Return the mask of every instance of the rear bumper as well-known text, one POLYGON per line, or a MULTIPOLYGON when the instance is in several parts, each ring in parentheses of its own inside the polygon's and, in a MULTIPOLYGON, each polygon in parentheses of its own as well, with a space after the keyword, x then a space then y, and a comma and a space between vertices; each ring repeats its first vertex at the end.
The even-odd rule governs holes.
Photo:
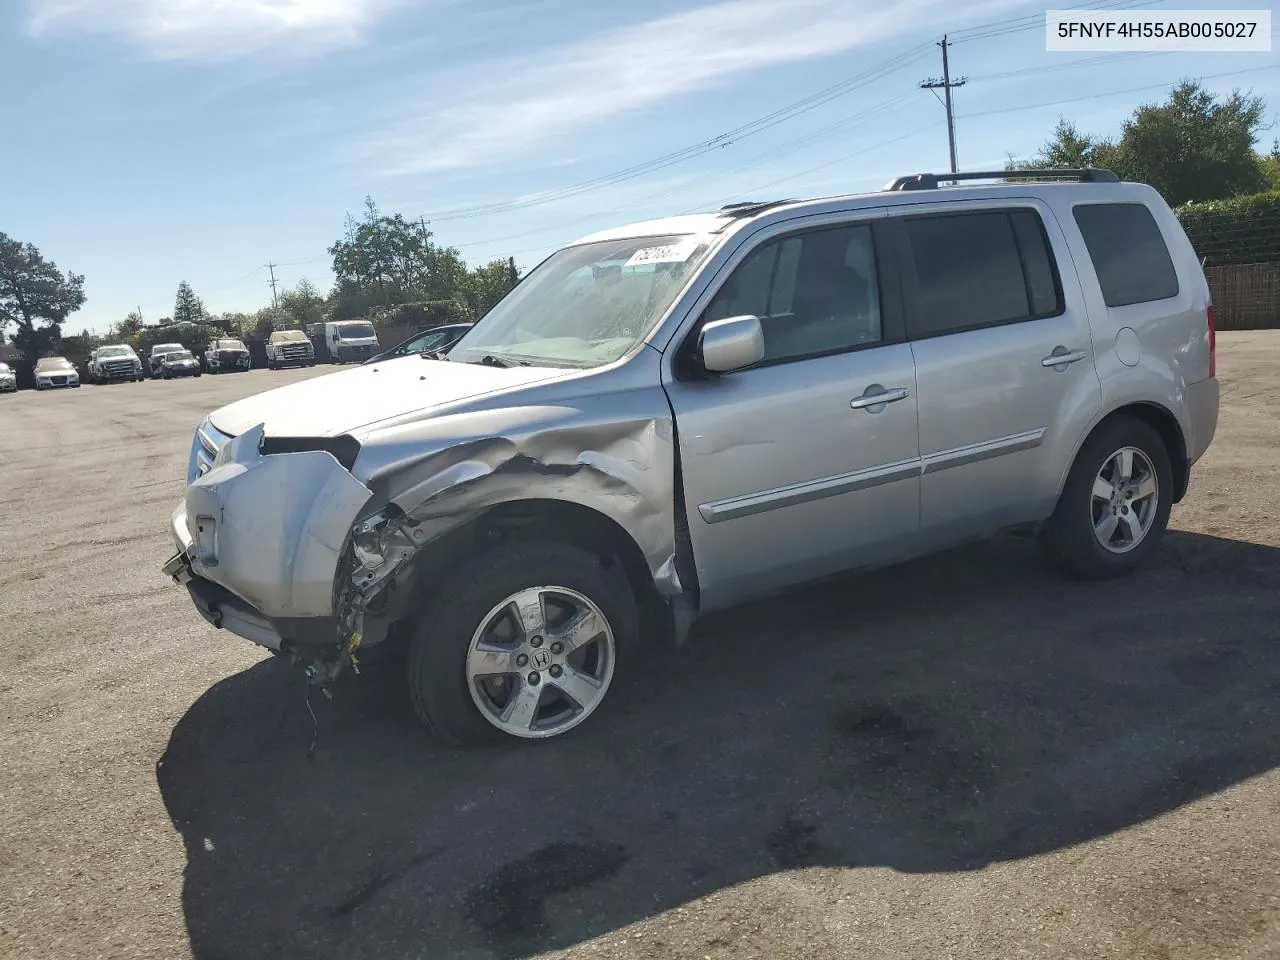
POLYGON ((1193 464, 1201 458, 1208 449, 1214 438, 1219 417, 1220 395, 1220 387, 1217 379, 1212 377, 1186 387, 1187 408, 1191 435, 1187 439, 1188 463, 1193 464))

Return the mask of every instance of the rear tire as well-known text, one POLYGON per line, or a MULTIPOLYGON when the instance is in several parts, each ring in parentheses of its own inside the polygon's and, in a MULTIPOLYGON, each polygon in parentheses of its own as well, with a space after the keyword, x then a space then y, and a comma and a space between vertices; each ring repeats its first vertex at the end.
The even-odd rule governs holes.
POLYGON ((410 646, 406 669, 411 698, 419 718, 436 738, 449 744, 466 745, 505 739, 548 739, 568 733, 594 713, 609 692, 619 657, 625 665, 639 635, 636 603, 620 564, 606 567, 597 556, 561 543, 505 544, 475 556, 440 581, 422 613, 410 646), (528 629, 514 616, 512 604, 516 596, 536 597, 528 615, 528 629), (576 651, 564 630, 567 623, 582 623, 576 651), (530 703, 528 725, 513 719, 530 703))
POLYGON ((1168 524, 1174 487, 1171 464, 1164 441, 1155 429, 1134 417, 1121 417, 1101 426, 1088 438, 1076 457, 1053 515, 1043 526, 1039 540, 1047 562, 1061 574, 1072 579, 1100 580, 1126 576, 1141 566, 1157 548, 1168 524))

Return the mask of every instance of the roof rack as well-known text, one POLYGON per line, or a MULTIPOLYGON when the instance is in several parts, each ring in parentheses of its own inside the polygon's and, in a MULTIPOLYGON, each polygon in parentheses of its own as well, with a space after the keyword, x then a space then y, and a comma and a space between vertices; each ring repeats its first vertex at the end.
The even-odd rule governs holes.
POLYGON ((991 172, 966 172, 943 174, 924 173, 896 178, 883 189, 891 191, 938 189, 940 182, 995 179, 1012 180, 1041 179, 1068 180, 1084 183, 1119 183, 1119 177, 1109 169, 1085 167, 1068 169, 1010 170, 991 172))
POLYGON ((730 217, 746 217, 751 216, 770 208, 792 202, 789 198, 770 201, 748 201, 729 204, 721 207, 719 212, 730 217))

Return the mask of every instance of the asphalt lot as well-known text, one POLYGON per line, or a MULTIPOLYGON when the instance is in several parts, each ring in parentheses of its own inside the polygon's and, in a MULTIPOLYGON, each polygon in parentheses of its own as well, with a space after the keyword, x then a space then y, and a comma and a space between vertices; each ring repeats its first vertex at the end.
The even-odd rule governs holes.
POLYGON ((327 370, 266 372, 0 397, 0 958, 508 958, 532 956, 659 958, 1259 958, 1280 956, 1280 371, 1280 332, 1219 335, 1222 422, 1155 565, 1130 580, 1102 585, 1063 584, 1043 570, 1029 541, 1007 540, 824 586, 703 622, 684 652, 649 651, 592 722, 563 742, 462 751, 440 749, 418 731, 396 675, 374 670, 313 703, 319 721, 315 752, 301 675, 203 622, 158 568, 171 552, 166 520, 181 491, 192 429, 205 412, 232 399, 327 370))

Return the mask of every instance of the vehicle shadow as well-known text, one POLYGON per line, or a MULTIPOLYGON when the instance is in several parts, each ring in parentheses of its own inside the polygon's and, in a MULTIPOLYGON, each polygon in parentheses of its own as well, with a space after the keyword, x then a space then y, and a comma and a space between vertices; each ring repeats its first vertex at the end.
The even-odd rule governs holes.
POLYGON ((631 679, 587 726, 561 742, 464 750, 440 749, 418 731, 397 677, 387 670, 340 686, 332 702, 313 696, 319 723, 316 751, 301 677, 283 664, 268 661, 212 687, 177 724, 157 771, 161 793, 187 848, 184 907, 195 957, 519 957, 571 945, 761 874, 809 866, 889 867, 902 871, 959 871, 1051 851, 1117 831, 1276 766, 1280 753, 1279 549, 1172 531, 1151 569, 1119 583, 1065 584, 1043 571, 1027 541, 993 542, 868 576, 849 578, 707 620, 683 651, 648 653, 628 666, 631 679))

